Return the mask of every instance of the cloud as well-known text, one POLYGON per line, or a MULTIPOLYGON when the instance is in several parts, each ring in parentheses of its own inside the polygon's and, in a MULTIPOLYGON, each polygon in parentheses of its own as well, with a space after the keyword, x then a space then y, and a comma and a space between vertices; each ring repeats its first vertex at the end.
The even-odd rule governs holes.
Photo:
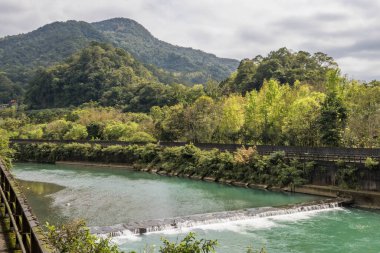
POLYGON ((380 0, 321 0, 317 1, 309 0, 269 0, 265 1, 253 0, 80 0, 41 0, 37 1, 27 0, 0 0, 0 36, 10 35, 28 32, 53 21, 80 20, 91 22, 117 17, 124 17, 131 18, 142 24, 155 36, 172 44, 195 48, 221 56, 238 59, 251 58, 259 54, 264 55, 283 46, 296 50, 302 50, 314 52, 321 51, 333 56, 340 65, 343 72, 355 78, 362 79, 380 79, 379 67, 380 63, 380 18, 378 14, 380 10, 380 0), (355 62, 360 63, 360 68, 355 66, 355 62))

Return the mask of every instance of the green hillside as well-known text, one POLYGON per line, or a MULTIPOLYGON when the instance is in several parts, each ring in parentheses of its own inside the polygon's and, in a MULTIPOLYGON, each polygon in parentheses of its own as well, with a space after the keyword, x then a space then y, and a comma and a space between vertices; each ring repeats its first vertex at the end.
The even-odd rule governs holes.
POLYGON ((222 80, 228 76, 228 74, 235 70, 238 65, 238 61, 230 59, 219 58, 212 54, 208 54, 199 50, 172 45, 155 38, 151 33, 138 23, 133 20, 122 18, 116 18, 92 24, 117 46, 125 49, 141 61, 148 64, 152 64, 160 68, 173 72, 182 77, 186 82, 199 83, 204 82, 208 79, 222 80))
POLYGON ((104 93, 113 87, 119 86, 123 87, 130 86, 134 86, 141 83, 152 82, 156 82, 157 78, 139 62, 134 59, 130 54, 121 49, 115 48, 109 45, 92 42, 90 46, 73 55, 64 62, 51 67, 39 70, 34 76, 31 82, 26 95, 26 101, 33 109, 40 108, 76 106, 89 101, 98 101, 104 93))
POLYGON ((8 74, 8 76, 12 81, 24 84, 28 79, 34 70, 41 66, 48 66, 54 63, 61 61, 80 49, 85 47, 92 41, 104 42, 108 40, 90 24, 84 22, 69 21, 65 22, 56 22, 42 27, 30 33, 6 37, 0 40, 0 69, 8 74))
POLYGON ((61 61, 86 46, 92 41, 107 43, 111 43, 115 46, 125 49, 140 61, 145 64, 164 81, 172 82, 195 83, 204 82, 210 79, 222 80, 238 67, 238 61, 229 59, 223 59, 201 51, 177 46, 161 41, 154 37, 142 26, 133 20, 120 18, 90 24, 90 23, 76 21, 58 22, 46 25, 34 31, 24 34, 13 36, 9 36, 0 39, 0 71, 4 71, 12 81, 23 85, 27 83, 30 78, 32 72, 41 66, 45 67, 61 61))

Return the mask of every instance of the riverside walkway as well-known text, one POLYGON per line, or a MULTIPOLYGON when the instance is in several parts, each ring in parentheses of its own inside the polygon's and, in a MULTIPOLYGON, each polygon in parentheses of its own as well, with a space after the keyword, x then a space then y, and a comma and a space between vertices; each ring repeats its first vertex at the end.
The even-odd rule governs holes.
POLYGON ((9 250, 9 248, 8 243, 6 239, 5 233, 6 233, 3 228, 3 226, 1 226, 0 229, 0 253, 11 252, 13 252, 9 250))
POLYGON ((36 218, 32 214, 30 208, 18 187, 17 183, 12 175, 0 160, 0 253, 4 252, 27 253, 51 253, 50 247, 47 243, 41 228, 36 218))

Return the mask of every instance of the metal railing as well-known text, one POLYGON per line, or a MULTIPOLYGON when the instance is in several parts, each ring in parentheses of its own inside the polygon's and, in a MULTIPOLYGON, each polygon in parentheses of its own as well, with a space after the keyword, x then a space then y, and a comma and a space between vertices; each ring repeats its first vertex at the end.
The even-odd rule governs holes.
MULTIPOLYGON (((260 155, 267 155, 277 151, 284 151, 287 158, 296 158, 302 160, 331 161, 336 161, 341 160, 347 162, 364 163, 368 157, 378 160, 380 159, 380 148, 351 148, 329 147, 307 147, 285 146, 256 145, 255 147, 260 155)), ((81 140, 53 140, 31 139, 11 139, 10 142, 13 143, 25 144, 30 143, 47 143, 64 144, 73 143, 90 144, 94 145, 97 144, 102 146, 119 145, 123 146, 132 145, 144 145, 148 143, 142 142, 107 141, 97 140, 93 141, 81 140)), ((242 146, 251 147, 254 145, 229 144, 207 143, 195 143, 194 145, 201 149, 205 150, 218 149, 222 151, 228 151, 233 152, 242 147, 242 146)), ((183 146, 190 143, 184 142, 158 142, 157 144, 164 147, 174 147, 183 146)))
POLYGON ((10 222, 10 231, 14 232, 16 241, 16 248, 23 253, 51 253, 52 251, 44 236, 37 220, 32 214, 28 205, 23 197, 21 197, 21 193, 13 177, 0 160, 0 202, 3 206, 1 216, 2 219, 9 218, 10 222))

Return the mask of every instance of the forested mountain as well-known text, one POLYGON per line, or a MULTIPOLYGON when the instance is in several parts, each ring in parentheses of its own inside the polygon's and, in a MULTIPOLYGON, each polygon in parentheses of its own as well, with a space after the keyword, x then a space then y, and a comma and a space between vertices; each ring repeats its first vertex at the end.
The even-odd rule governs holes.
MULTIPOLYGON (((149 111, 152 106, 156 106, 173 105, 180 102, 185 103, 191 103, 200 96, 205 94, 202 84, 190 87, 179 84, 167 85, 159 82, 157 77, 141 63, 130 54, 121 48, 116 48, 109 44, 95 42, 91 42, 89 46, 76 53, 61 63, 36 71, 27 89, 25 103, 32 109, 36 109, 77 106, 90 101, 97 102, 102 105, 111 106, 116 106, 125 110, 145 112, 149 111)), ((4 89, 11 85, 9 78, 8 85, 4 85, 4 89)), ((2 90, 0 85, 0 99, 1 101, 2 90)), ((0 74, 0 83, 2 80, 0 74)))
POLYGON ((174 80, 186 83, 197 83, 204 82, 209 79, 224 80, 238 65, 238 61, 230 59, 223 59, 201 51, 177 46, 161 41, 154 37, 142 26, 133 20, 122 18, 118 18, 90 24, 85 22, 72 21, 51 23, 27 34, 6 37, 0 39, 0 71, 6 72, 8 77, 15 83, 26 84, 33 70, 40 66, 49 66, 62 60, 86 46, 92 41, 107 43, 111 43, 115 46, 125 49, 146 65, 160 77, 165 80, 174 80))
POLYGON ((151 35, 150 32, 138 23, 132 20, 123 18, 116 18, 92 24, 117 46, 125 49, 143 63, 152 64, 166 70, 178 73, 184 80, 196 83, 202 83, 209 79, 222 80, 228 76, 232 71, 236 70, 238 64, 237 60, 219 58, 214 55, 205 53, 199 50, 195 50, 191 48, 186 48, 169 44, 158 39, 151 35))
POLYGON ((6 37, 0 40, 0 70, 6 72, 12 81, 25 84, 34 70, 40 66, 47 66, 61 61, 80 49, 85 47, 92 41, 102 42, 107 40, 104 36, 91 25, 85 22, 70 21, 66 22, 56 22, 42 27, 30 33, 6 37))
POLYGON ((26 102, 30 104, 32 108, 63 107, 74 105, 79 105, 86 102, 99 100, 104 92, 113 87, 120 86, 124 87, 141 83, 158 81, 141 63, 137 61, 128 53, 122 49, 115 48, 109 45, 92 42, 90 46, 73 55, 67 60, 61 64, 57 64, 45 69, 41 69, 34 75, 26 95, 26 102))

